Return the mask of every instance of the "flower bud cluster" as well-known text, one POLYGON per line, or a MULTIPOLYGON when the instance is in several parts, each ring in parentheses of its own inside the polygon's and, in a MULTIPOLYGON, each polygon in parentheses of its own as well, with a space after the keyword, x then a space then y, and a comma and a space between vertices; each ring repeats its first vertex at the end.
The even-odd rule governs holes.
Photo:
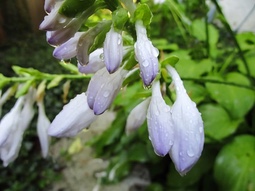
POLYGON ((24 133, 29 126, 33 118, 35 113, 34 106, 35 101, 37 101, 38 109, 37 132, 41 146, 42 151, 42 155, 45 159, 48 155, 49 141, 49 137, 47 133, 47 130, 50 124, 50 122, 45 113, 43 102, 43 99, 37 100, 36 93, 36 91, 32 86, 29 91, 26 95, 19 97, 14 106, 8 113, 4 115, 0 123, 0 156, 4 166, 7 166, 17 158, 20 150, 24 133))

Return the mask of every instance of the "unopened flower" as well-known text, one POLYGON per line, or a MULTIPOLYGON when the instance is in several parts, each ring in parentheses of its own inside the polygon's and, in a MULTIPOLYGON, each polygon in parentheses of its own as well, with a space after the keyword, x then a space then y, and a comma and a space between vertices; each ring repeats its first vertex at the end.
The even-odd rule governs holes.
POLYGON ((140 72, 142 78, 145 85, 149 86, 156 76, 158 72, 158 61, 157 56, 159 55, 159 51, 153 46, 151 41, 149 40, 147 36, 146 29, 143 24, 142 21, 138 20, 135 24, 137 37, 137 40, 134 46, 135 50, 135 56, 138 62, 139 62, 140 72))
POLYGON ((56 0, 45 0, 44 7, 45 12, 50 13, 54 7, 54 6, 56 2, 56 0))
POLYGON ((42 156, 45 158, 47 157, 49 148, 50 137, 49 137, 47 132, 50 125, 50 121, 47 116, 46 116, 44 107, 43 100, 41 100, 37 103, 38 107, 38 113, 37 128, 37 132, 39 139, 41 147, 42 156))
POLYGON ((134 108, 132 110, 128 116, 125 129, 127 135, 128 135, 134 131, 141 126, 144 122, 146 118, 147 110, 150 102, 150 98, 147 98, 139 104, 134 108))
POLYGON ((170 66, 167 66, 167 69, 173 80, 177 96, 176 100, 172 107, 172 115, 175 134, 174 144, 169 154, 175 165, 176 170, 182 175, 185 175, 195 164, 201 155, 203 149, 204 139, 204 132, 203 123, 200 112, 198 110, 195 103, 191 101, 191 100, 187 94, 182 81, 174 68, 170 66))
POLYGON ((161 94, 160 89, 160 84, 158 81, 152 84, 152 95, 150 104, 148 110, 147 116, 147 120, 149 135, 149 139, 151 140, 155 153, 160 156, 165 156, 169 151, 175 142, 174 143, 174 138, 176 135, 174 134, 173 123, 171 115, 171 108, 165 102, 161 94))
POLYGON ((52 122, 48 130, 48 134, 51 136, 60 137, 70 137, 74 136, 83 129, 88 127, 96 118, 93 111, 90 109, 87 103, 87 96, 84 94, 86 93, 82 93, 78 95, 67 104, 63 107, 62 111, 58 114, 52 122))
POLYGON ((104 43, 103 52, 104 50, 104 61, 107 69, 109 73, 112 73, 116 71, 119 67, 122 61, 123 57, 123 42, 121 32, 117 32, 114 28, 113 25, 110 30, 106 35, 106 37, 104 43))
POLYGON ((42 30, 46 30, 51 31, 56 30, 63 27, 68 24, 71 20, 72 19, 58 13, 59 9, 64 1, 55 3, 51 0, 51 1, 44 2, 48 4, 49 5, 44 4, 48 7, 45 7, 50 10, 52 9, 52 10, 49 14, 45 16, 43 22, 40 24, 39 29, 42 30), (54 4, 54 9, 53 7, 54 4))
POLYGON ((90 52, 89 59, 89 60, 87 65, 82 65, 78 63, 78 69, 80 73, 88 74, 92 73, 96 73, 99 70, 105 66, 103 59, 103 48, 98 48, 100 49, 97 49, 91 53, 90 52))
POLYGON ((34 115, 34 111, 33 106, 35 99, 34 100, 35 90, 31 88, 28 94, 22 97, 17 100, 19 106, 23 107, 22 109, 18 111, 16 118, 15 123, 11 124, 13 125, 8 127, 11 129, 9 129, 6 141, 2 144, 1 143, 0 151, 1 159, 3 160, 3 164, 4 166, 8 166, 8 164, 16 159, 18 155, 23 137, 24 132, 28 127, 34 115))
POLYGON ((70 59, 76 56, 77 54, 77 46, 79 39, 84 32, 76 32, 74 36, 64 43, 54 49, 53 54, 54 57, 59 59, 61 60, 65 60, 70 59))
POLYGON ((87 94, 87 98, 89 107, 93 110, 96 115, 102 114, 111 104, 114 99, 117 95, 120 90, 122 83, 124 78, 127 73, 127 71, 122 69, 121 68, 114 73, 110 75, 106 68, 102 68, 92 77, 88 86, 87 94))

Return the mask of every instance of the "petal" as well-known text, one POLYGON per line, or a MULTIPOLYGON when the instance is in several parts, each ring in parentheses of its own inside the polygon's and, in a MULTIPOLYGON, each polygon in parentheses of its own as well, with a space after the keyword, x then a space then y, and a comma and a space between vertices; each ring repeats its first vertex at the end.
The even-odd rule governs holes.
POLYGON ((110 106, 112 102, 119 92, 124 78, 127 73, 127 71, 120 69, 114 73, 110 75, 106 69, 107 68, 103 68, 97 72, 92 78, 89 84, 87 93, 88 97, 88 102, 89 106, 93 109, 95 114, 98 115, 103 113, 110 106))
POLYGON ((62 137, 70 137, 74 136, 83 129, 88 127, 96 118, 96 117, 93 112, 88 106, 87 101, 87 96, 83 93, 78 95, 68 103, 68 104, 64 106, 63 110, 57 115, 51 124, 48 130, 48 134, 51 136, 62 137))
POLYGON ((147 118, 149 137, 152 143, 155 153, 160 156, 165 156, 169 151, 174 143, 174 134, 173 123, 171 115, 171 109, 165 102, 161 94, 160 89, 160 85, 158 81, 153 84, 153 85, 151 102, 148 109, 147 118))
POLYGON ((19 98, 15 104, 15 105, 11 110, 11 111, 4 116, 0 123, 0 146, 3 146, 6 142, 8 138, 11 134, 13 127, 17 125, 22 106, 24 101, 24 97, 20 97, 22 98, 19 98))
POLYGON ((146 86, 149 86, 156 76, 158 72, 158 61, 157 57, 159 53, 159 51, 152 45, 151 41, 147 38, 146 30, 147 29, 143 26, 142 21, 137 20, 139 21, 136 21, 136 26, 137 40, 134 46, 135 50, 135 54, 136 58, 139 63, 141 74, 143 81, 146 86))
POLYGON ((77 32, 74 36, 64 43, 54 49, 53 54, 54 57, 59 59, 61 60, 65 59, 64 60, 70 59, 76 56, 77 52, 76 48, 77 46, 78 41, 80 37, 83 33, 84 32, 77 32))
POLYGON ((49 137, 47 132, 50 125, 50 122, 45 113, 45 111, 44 106, 42 101, 41 101, 37 103, 39 112, 38 113, 37 128, 37 132, 39 139, 41 147, 42 152, 42 156, 45 158, 47 157, 49 148, 50 137, 49 137))
POLYGON ((77 45, 77 58, 80 64, 83 65, 87 65, 89 61, 89 49, 93 43, 94 41, 93 37, 88 33, 90 32, 87 32, 83 34, 80 38, 77 45))
POLYGON ((123 42, 121 33, 115 31, 113 27, 113 25, 110 30, 106 35, 106 37, 104 43, 104 59, 106 67, 109 73, 112 73, 116 71, 119 67, 122 61, 123 57, 123 42))
POLYGON ((99 70, 103 68, 105 66, 104 62, 102 58, 103 54, 103 49, 101 48, 99 49, 97 49, 91 53, 90 53, 89 57, 89 61, 87 65, 80 65, 82 64, 78 63, 78 69, 80 73, 88 74, 95 73, 99 70))
POLYGON ((144 122, 146 118, 147 111, 151 98, 147 98, 139 104, 134 108, 132 110, 128 116, 126 125, 125 130, 127 135, 128 135, 134 131, 141 126, 144 122))
POLYGON ((174 68, 170 66, 167 66, 167 69, 172 77, 175 87, 177 95, 177 98, 172 108, 172 114, 173 122, 175 130, 175 142, 169 154, 173 161, 176 169, 181 175, 185 175, 195 164, 201 155, 203 149, 204 139, 204 132, 203 123, 200 112, 198 110, 195 103, 191 101, 191 100, 187 94, 182 82, 178 74, 174 68))

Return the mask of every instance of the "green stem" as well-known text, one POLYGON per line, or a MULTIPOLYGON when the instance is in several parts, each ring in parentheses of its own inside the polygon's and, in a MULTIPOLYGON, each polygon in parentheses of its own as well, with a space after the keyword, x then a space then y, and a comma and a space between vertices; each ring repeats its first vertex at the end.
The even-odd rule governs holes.
POLYGON ((246 70, 247 76, 250 78, 251 77, 247 61, 246 60, 242 50, 236 38, 235 34, 226 20, 226 18, 225 18, 220 6, 219 5, 217 1, 218 0, 212 0, 216 7, 218 12, 222 15, 223 19, 223 23, 226 29, 227 29, 231 36, 234 42, 242 61, 243 61, 244 66, 246 70))

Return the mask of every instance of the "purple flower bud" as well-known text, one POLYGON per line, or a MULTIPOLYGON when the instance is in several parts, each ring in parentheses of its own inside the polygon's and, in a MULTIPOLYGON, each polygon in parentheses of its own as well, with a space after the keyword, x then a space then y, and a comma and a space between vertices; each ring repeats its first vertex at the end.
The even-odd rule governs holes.
POLYGON ((106 67, 109 73, 112 73, 116 71, 119 67, 122 61, 123 57, 123 42, 121 32, 116 32, 113 26, 112 26, 110 30, 106 35, 106 37, 104 43, 103 52, 104 50, 104 59, 106 67))
POLYGON ((195 103, 191 101, 191 100, 187 94, 182 81, 174 68, 170 66, 167 66, 167 69, 173 80, 175 86, 177 97, 175 102, 172 107, 172 113, 173 123, 175 131, 175 137, 174 144, 169 154, 173 161, 176 169, 181 175, 185 175, 194 165, 197 161, 201 155, 203 149, 204 139, 204 132, 203 123, 200 112, 198 110, 195 103))
POLYGON ((83 93, 78 95, 67 104, 63 107, 62 111, 58 114, 52 122, 48 130, 48 134, 51 136, 60 137, 70 137, 74 136, 83 129, 88 127, 93 121, 95 121, 96 117, 93 112, 88 106, 87 101, 87 96, 83 93))
POLYGON ((96 73, 99 70, 105 66, 102 56, 103 56, 103 49, 101 48, 99 49, 97 49, 91 53, 90 53, 89 57, 89 61, 87 65, 82 65, 78 63, 78 69, 80 73, 88 74, 92 73, 96 73))
POLYGON ((44 7, 45 12, 50 13, 54 7, 54 6, 56 2, 56 0, 45 0, 44 7))
POLYGON ((140 127, 144 122, 146 118, 147 110, 150 102, 150 98, 147 98, 139 104, 134 108, 132 110, 128 116, 125 129, 127 135, 131 134, 134 131, 140 127))
POLYGON ((43 157, 46 158, 48 154, 50 139, 47 132, 50 125, 50 121, 49 120, 45 113, 44 105, 42 100, 37 103, 38 107, 38 112, 37 129, 37 135, 38 135, 41 147, 41 152, 43 157))
POLYGON ((84 32, 76 32, 75 36, 71 38, 67 41, 54 49, 53 54, 54 57, 59 59, 62 60, 62 59, 65 60, 70 59, 76 56, 77 52, 77 47, 76 49, 79 39, 84 32))
POLYGON ((128 71, 120 69, 115 72, 116 73, 110 74, 109 73, 106 68, 103 68, 98 71, 95 74, 91 79, 89 85, 88 84, 87 96, 88 104, 91 109, 93 109, 95 115, 98 115, 103 113, 111 104, 114 99, 117 95, 120 90, 123 80, 128 71))
POLYGON ((138 20, 135 25, 136 26, 137 40, 134 46, 136 59, 139 63, 141 74, 143 81, 146 86, 149 86, 156 76, 158 72, 158 61, 157 57, 159 53, 158 49, 157 49, 153 46, 151 41, 147 38, 146 29, 143 25, 142 21, 138 20))
MULTIPOLYGON (((65 16, 58 13, 58 11, 63 2, 57 2, 54 7, 52 11, 47 15, 44 18, 43 22, 40 24, 39 29, 42 30, 46 30, 51 31, 56 30, 60 28, 62 28, 68 24, 72 19, 73 18, 68 18, 65 16)), ((47 5, 52 7, 54 2, 48 2, 51 4, 47 5)))
POLYGON ((148 129, 149 133, 149 137, 152 143, 155 153, 160 156, 165 156, 169 151, 173 145, 174 144, 174 134, 173 123, 171 115, 171 111, 170 106, 167 105, 164 100, 161 94, 160 89, 160 84, 158 81, 153 83, 152 90, 152 96, 150 104, 148 109, 147 118, 148 129))

